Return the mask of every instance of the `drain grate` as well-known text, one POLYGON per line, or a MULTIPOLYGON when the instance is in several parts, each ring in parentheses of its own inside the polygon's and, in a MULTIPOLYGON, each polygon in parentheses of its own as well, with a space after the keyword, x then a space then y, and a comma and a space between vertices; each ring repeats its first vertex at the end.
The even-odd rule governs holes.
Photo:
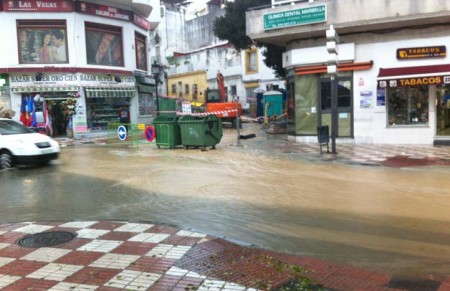
POLYGON ((24 237, 18 241, 18 245, 25 247, 36 248, 53 246, 65 243, 70 241, 76 237, 76 233, 69 232, 65 231, 48 231, 50 232, 45 232, 29 235, 24 237))

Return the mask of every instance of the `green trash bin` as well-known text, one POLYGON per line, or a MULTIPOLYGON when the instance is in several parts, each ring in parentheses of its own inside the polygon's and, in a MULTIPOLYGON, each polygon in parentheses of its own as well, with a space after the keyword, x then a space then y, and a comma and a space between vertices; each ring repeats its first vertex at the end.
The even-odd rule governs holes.
POLYGON ((176 99, 174 98, 169 98, 159 97, 158 108, 160 112, 159 111, 159 115, 171 117, 176 117, 176 99))
POLYGON ((159 115, 154 119, 153 123, 155 127, 156 139, 156 144, 158 147, 163 146, 168 147, 172 149, 176 146, 181 144, 181 138, 180 127, 178 123, 179 117, 175 116, 175 117, 159 115))
POLYGON ((208 147, 215 149, 215 147, 220 141, 223 135, 222 122, 220 118, 215 115, 197 116, 186 115, 179 118, 178 123, 180 125, 181 135, 181 141, 184 148, 187 149, 191 147, 198 148, 204 150, 208 147))

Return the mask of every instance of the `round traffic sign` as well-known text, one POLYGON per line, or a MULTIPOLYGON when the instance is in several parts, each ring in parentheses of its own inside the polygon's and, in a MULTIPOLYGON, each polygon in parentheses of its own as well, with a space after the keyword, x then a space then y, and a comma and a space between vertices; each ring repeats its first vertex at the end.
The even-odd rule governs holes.
POLYGON ((155 136, 155 130, 153 126, 147 126, 145 130, 145 137, 147 141, 152 142, 154 140, 155 136))
POLYGON ((124 141, 127 137, 127 130, 125 126, 122 125, 118 127, 117 134, 120 140, 124 141))

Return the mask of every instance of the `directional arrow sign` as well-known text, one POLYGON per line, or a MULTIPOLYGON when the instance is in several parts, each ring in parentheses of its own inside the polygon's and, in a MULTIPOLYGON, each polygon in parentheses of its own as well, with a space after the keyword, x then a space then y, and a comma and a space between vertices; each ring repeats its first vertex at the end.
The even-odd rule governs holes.
POLYGON ((126 127, 122 125, 123 126, 119 126, 117 132, 117 136, 118 134, 119 139, 123 141, 124 140, 127 138, 127 131, 126 127))

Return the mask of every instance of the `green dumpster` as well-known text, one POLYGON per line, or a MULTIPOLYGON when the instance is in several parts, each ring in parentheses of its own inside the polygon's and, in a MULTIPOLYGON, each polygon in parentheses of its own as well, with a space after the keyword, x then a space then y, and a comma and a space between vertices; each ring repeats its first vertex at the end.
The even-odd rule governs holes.
POLYGON ((220 141, 223 135, 222 122, 220 118, 215 115, 197 116, 186 115, 179 118, 178 123, 180 125, 182 145, 186 149, 190 148, 188 147, 200 148, 205 151, 207 147, 211 147, 215 150, 215 147, 220 141))
POLYGON ((175 116, 175 117, 159 115, 154 119, 153 123, 155 127, 156 139, 156 144, 158 147, 163 146, 171 148, 171 149, 178 145, 181 145, 181 138, 180 127, 178 123, 179 117, 175 116))
POLYGON ((171 117, 175 117, 176 115, 176 99, 174 98, 169 98, 159 97, 158 108, 159 112, 160 111, 159 115, 167 116, 171 117))

